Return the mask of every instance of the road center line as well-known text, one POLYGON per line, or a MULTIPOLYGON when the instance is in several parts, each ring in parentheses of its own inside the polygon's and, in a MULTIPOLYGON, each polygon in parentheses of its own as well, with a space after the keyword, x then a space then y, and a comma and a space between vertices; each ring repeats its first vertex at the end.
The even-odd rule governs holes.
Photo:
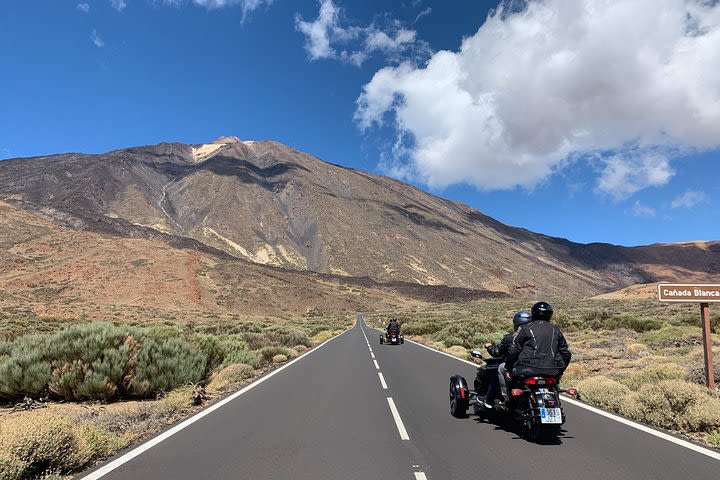
POLYGON ((380 368, 378 363, 377 360, 373 360, 375 366, 378 371, 380 368))
POLYGON ((378 375, 383 389, 387 390, 387 385, 383 375, 381 372, 378 372, 378 375))
POLYGON ((409 440, 409 436, 406 430, 398 411, 392 398, 387 396, 387 399, 389 406, 401 438, 403 440, 409 440))
POLYGON ((371 356, 374 360, 375 358, 374 353, 371 351, 370 354, 371 352, 371 356))
POLYGON ((414 472, 415 479, 418 480, 427 480, 427 477, 424 472, 414 472))

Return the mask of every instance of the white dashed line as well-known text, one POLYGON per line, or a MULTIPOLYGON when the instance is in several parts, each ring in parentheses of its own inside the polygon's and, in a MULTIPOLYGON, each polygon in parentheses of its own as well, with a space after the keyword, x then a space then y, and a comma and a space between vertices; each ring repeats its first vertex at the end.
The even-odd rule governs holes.
POLYGON ((415 472, 414 475, 416 480, 427 480, 427 477, 424 472, 415 472))
POLYGON ((370 354, 371 352, 371 356, 374 360, 375 358, 374 353, 371 351, 370 354))
POLYGON ((399 433, 402 440, 409 440, 409 436, 402 421, 398 411, 392 398, 387 396, 388 403, 399 433))
POLYGON ((378 372, 378 375, 383 389, 387 390, 387 385, 383 375, 381 372, 378 372))
POLYGON ((378 371, 380 368, 378 363, 377 360, 373 360, 375 366, 378 371))

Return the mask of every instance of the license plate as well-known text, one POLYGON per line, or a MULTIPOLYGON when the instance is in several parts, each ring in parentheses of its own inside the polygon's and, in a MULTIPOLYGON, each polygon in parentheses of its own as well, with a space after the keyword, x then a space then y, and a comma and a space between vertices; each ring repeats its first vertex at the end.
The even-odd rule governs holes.
POLYGON ((562 416, 560 408, 540 408, 541 418, 541 423, 546 424, 562 424, 562 416))

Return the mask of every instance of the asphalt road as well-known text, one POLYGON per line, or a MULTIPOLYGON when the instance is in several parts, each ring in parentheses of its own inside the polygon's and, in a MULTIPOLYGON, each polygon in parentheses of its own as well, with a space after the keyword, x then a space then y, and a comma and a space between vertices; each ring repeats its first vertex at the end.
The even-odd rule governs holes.
POLYGON ((101 477, 114 480, 146 479, 293 479, 302 480, 335 479, 457 479, 480 478, 632 479, 717 479, 720 474, 720 461, 566 403, 567 420, 562 437, 553 445, 530 444, 506 427, 480 421, 474 416, 459 420, 450 416, 447 391, 450 374, 463 373, 472 385, 474 367, 409 342, 399 346, 379 345, 378 333, 360 322, 353 328, 252 389, 101 477))

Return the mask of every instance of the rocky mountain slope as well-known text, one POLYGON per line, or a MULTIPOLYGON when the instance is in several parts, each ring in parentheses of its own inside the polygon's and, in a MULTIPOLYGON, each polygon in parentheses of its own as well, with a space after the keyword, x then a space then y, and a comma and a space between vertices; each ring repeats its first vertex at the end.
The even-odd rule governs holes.
POLYGON ((467 206, 439 198, 396 180, 334 165, 276 142, 244 142, 230 136, 202 146, 171 143, 119 150, 99 155, 67 154, 0 161, 0 193, 7 201, 67 227, 128 237, 149 237, 174 245, 233 257, 284 269, 352 277, 367 277, 377 282, 405 282, 495 291, 515 295, 563 294, 581 297, 616 290, 631 284, 667 280, 708 281, 720 277, 720 242, 659 245, 627 248, 603 244, 579 244, 504 225, 467 206))

